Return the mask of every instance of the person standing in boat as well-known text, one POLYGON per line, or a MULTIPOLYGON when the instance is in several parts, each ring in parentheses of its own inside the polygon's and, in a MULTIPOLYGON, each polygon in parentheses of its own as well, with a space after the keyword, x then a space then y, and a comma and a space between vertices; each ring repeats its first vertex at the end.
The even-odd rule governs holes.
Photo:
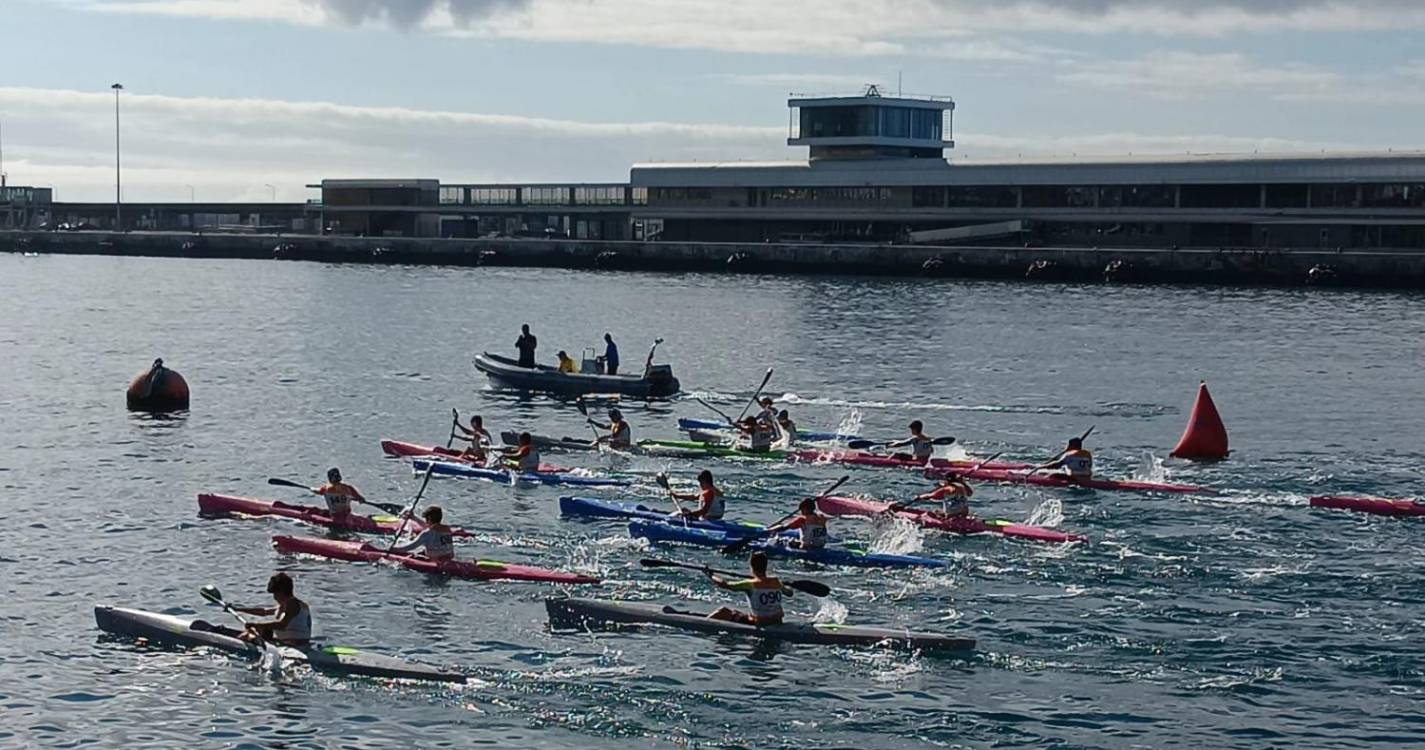
POLYGON ((707 574, 714 585, 722 589, 747 593, 750 612, 744 612, 728 607, 721 607, 708 615, 709 619, 722 620, 756 626, 780 625, 784 620, 783 597, 792 595, 790 590, 784 587, 779 579, 768 575, 767 570, 768 560, 765 554, 759 551, 751 554, 749 558, 749 568, 753 576, 747 579, 732 581, 708 570, 707 574))
POLYGON ((619 409, 611 408, 608 412, 609 423, 602 424, 590 419, 589 423, 597 428, 607 430, 609 435, 597 437, 596 444, 605 444, 615 449, 626 450, 632 448, 633 444, 630 425, 623 417, 619 409))
POLYGON ((604 373, 608 375, 617 375, 620 364, 619 350, 610 333, 606 332, 603 337, 606 344, 605 354, 598 359, 604 364, 604 373))
POLYGON ((257 638, 289 645, 302 646, 308 643, 312 636, 312 618, 309 605, 294 596, 294 581, 286 572, 278 572, 269 578, 266 591, 273 596, 276 606, 269 607, 233 608, 237 612, 260 616, 274 616, 273 620, 248 622, 242 636, 243 640, 253 640, 257 638))
POLYGON ((365 498, 355 487, 342 481, 342 475, 338 468, 331 468, 327 473, 328 482, 322 486, 310 489, 315 494, 323 496, 326 502, 327 513, 333 520, 341 520, 351 516, 352 502, 364 502, 365 498))
POLYGON ((537 344, 537 338, 531 333, 529 324, 523 324, 521 329, 522 333, 515 343, 515 347, 519 353, 518 362, 519 367, 532 368, 536 367, 535 356, 537 344))
POLYGON ((1049 470, 1055 471, 1072 481, 1088 480, 1093 478, 1093 458, 1091 453, 1083 448, 1083 439, 1075 436, 1068 441, 1066 449, 1050 461, 1033 468, 1030 473, 1049 470))
POLYGON ((721 520, 725 513, 725 497, 721 490, 715 485, 713 474, 710 470, 704 469, 698 474, 699 491, 695 493, 671 493, 672 497, 678 500, 695 501, 699 503, 697 508, 690 510, 683 511, 682 515, 686 518, 704 520, 721 520))
POLYGON ((932 457, 935 448, 933 439, 923 433, 923 423, 919 420, 914 420, 909 425, 911 437, 890 443, 887 447, 892 448, 911 447, 911 454, 895 453, 894 457, 906 460, 913 459, 918 462, 925 463, 932 457))

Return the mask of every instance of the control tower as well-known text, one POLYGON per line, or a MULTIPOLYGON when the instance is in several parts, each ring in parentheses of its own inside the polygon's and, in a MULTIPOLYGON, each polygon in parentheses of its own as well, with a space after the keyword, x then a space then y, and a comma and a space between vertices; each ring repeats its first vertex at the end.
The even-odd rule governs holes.
POLYGON ((948 97, 883 96, 875 85, 869 85, 862 94, 850 96, 817 96, 793 95, 787 100, 790 109, 788 146, 809 146, 812 161, 889 158, 924 158, 943 159, 945 149, 953 148, 953 100, 948 97))

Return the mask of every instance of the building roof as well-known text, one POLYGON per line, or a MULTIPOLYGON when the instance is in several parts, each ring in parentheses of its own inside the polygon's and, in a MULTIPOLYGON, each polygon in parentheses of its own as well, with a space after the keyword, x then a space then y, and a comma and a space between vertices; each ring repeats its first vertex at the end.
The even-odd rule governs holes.
POLYGON ((1289 154, 1203 154, 1019 159, 1009 160, 872 159, 762 162, 654 163, 633 165, 630 183, 645 187, 900 186, 929 185, 1047 185, 1267 183, 1338 183, 1425 182, 1425 151, 1289 154))

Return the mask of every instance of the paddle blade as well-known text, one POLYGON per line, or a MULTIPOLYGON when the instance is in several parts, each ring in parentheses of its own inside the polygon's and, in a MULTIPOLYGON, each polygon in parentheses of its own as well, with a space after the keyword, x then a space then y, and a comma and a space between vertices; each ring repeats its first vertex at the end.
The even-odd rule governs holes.
POLYGON ((642 566, 651 568, 668 567, 683 567, 683 564, 665 560, 648 558, 644 558, 639 561, 642 566))
POLYGON ((209 584, 200 588, 200 595, 206 600, 215 604, 222 605, 224 602, 221 591, 214 585, 209 584))
POLYGON ((582 398, 575 399, 575 405, 578 411, 587 418, 589 416, 587 406, 582 398))
POLYGON ((830 587, 823 583, 809 580, 794 580, 787 582, 788 587, 816 597, 827 597, 831 592, 830 587))
POLYGON ((956 438, 952 436, 943 437, 932 439, 932 444, 938 446, 950 445, 956 443, 956 438))
POLYGON ((854 450, 864 450, 883 444, 877 442, 865 439, 857 439, 846 442, 847 448, 854 450))
POLYGON ((660 473, 654 477, 655 483, 660 487, 666 490, 670 489, 669 477, 664 473, 660 473))
POLYGON ((266 482, 270 485, 291 487, 305 489, 311 489, 306 485, 292 481, 278 478, 269 478, 266 482))
POLYGON ((370 503, 371 505, 391 514, 399 515, 405 512, 406 509, 401 505, 386 503, 370 503))

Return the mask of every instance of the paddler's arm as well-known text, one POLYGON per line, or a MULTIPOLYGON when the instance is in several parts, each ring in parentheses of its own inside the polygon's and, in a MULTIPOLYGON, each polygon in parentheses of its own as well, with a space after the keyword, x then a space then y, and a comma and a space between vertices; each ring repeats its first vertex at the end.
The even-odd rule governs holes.
POLYGON ((242 607, 234 606, 233 609, 238 612, 245 614, 264 616, 270 616, 276 614, 278 608, 269 606, 253 607, 242 607))
POLYGON ((356 500, 364 503, 366 500, 359 490, 353 486, 347 484, 347 488, 350 492, 352 497, 356 500))
POLYGON ((1036 471, 1059 468, 1064 465, 1064 461, 1065 453, 1060 453, 1053 459, 1043 464, 1033 467, 1032 471, 1036 471))
POLYGON ((430 532, 428 529, 423 531, 407 544, 394 546, 388 550, 392 553, 405 554, 422 546, 425 544, 425 539, 430 532))

